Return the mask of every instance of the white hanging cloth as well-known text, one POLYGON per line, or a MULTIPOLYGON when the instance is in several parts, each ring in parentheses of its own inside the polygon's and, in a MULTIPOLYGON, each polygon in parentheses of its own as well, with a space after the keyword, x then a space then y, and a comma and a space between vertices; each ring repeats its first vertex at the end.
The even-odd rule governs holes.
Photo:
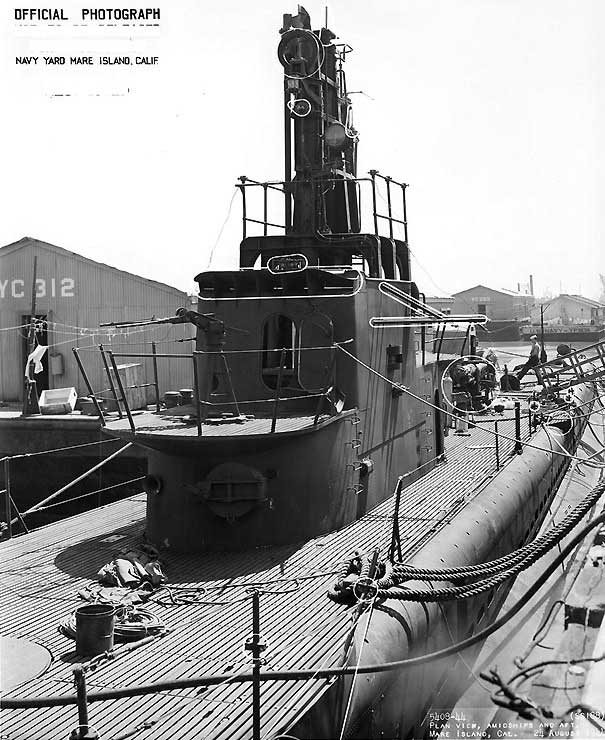
POLYGON ((29 368, 32 363, 34 364, 34 373, 36 374, 42 372, 43 366, 41 361, 48 347, 44 345, 38 345, 28 356, 25 367, 25 377, 29 379, 29 368))

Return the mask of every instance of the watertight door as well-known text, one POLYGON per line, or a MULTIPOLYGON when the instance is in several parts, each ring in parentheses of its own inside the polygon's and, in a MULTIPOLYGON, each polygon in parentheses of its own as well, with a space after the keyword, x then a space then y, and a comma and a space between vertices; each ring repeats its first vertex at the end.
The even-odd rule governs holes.
POLYGON ((331 385, 331 371, 333 367, 333 354, 336 350, 332 348, 333 340, 333 325, 330 317, 322 313, 316 312, 302 320, 300 327, 298 352, 299 356, 298 368, 299 374, 299 385, 308 392, 321 392, 331 385))

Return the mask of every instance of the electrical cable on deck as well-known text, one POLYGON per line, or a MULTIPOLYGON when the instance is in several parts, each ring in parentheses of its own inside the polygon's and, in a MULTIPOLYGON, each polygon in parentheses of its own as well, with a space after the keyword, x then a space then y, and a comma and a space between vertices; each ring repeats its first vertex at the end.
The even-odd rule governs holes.
MULTIPOLYGON (((166 630, 166 626, 162 619, 149 610, 141 607, 118 607, 116 611, 116 618, 114 630, 115 641, 128 641, 141 639, 146 636, 160 633, 166 630)), ((62 620, 59 625, 59 629, 65 636, 75 639, 76 635, 76 610, 62 620)))

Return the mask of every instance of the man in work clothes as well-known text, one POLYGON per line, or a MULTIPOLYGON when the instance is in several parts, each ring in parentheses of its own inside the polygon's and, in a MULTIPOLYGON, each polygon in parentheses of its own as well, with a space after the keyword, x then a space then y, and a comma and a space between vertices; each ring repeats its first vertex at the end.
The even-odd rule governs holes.
MULTIPOLYGON (((517 378, 520 380, 532 369, 540 364, 540 346, 538 342, 538 338, 535 334, 530 337, 532 344, 528 360, 522 367, 517 374, 517 378)), ((539 383, 541 380, 540 372, 536 370, 536 376, 539 383)))

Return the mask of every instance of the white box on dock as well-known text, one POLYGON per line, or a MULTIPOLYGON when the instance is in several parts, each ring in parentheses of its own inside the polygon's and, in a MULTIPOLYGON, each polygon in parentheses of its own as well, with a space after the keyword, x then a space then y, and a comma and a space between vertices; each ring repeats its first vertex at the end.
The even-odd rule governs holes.
POLYGON ((39 401, 40 412, 43 414, 70 414, 74 409, 77 399, 75 387, 66 388, 47 390, 42 391, 39 401))

